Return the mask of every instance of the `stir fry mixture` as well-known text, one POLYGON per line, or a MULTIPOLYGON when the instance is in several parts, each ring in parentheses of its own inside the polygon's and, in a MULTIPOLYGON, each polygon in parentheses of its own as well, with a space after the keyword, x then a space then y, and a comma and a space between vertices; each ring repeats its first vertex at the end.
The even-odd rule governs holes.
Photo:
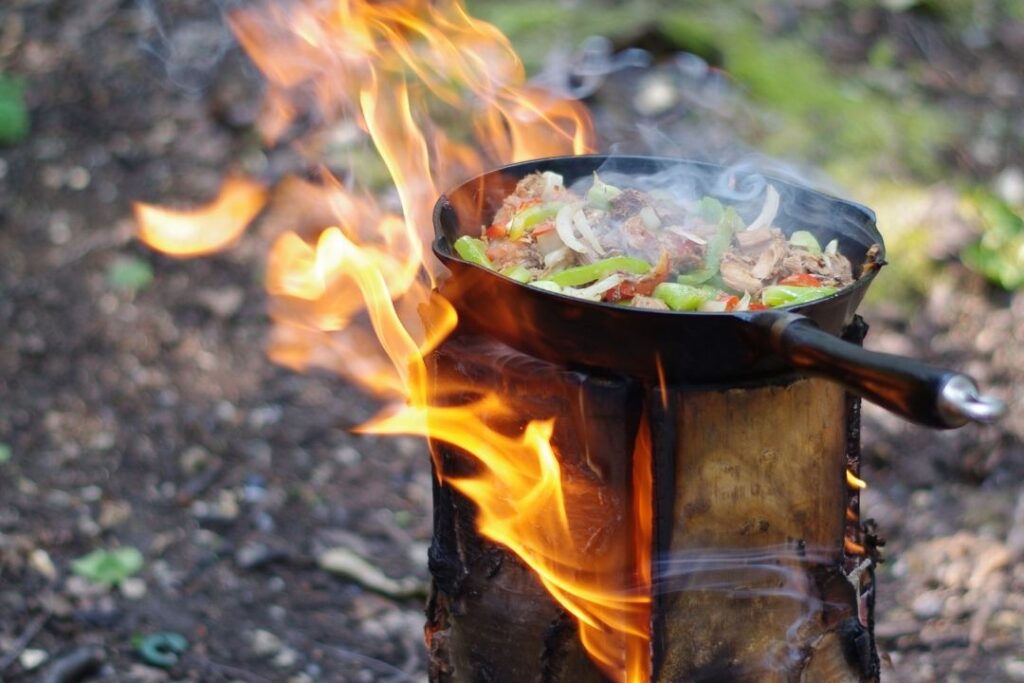
POLYGON ((480 237, 463 236, 453 244, 460 257, 531 286, 583 299, 651 309, 712 312, 754 310, 808 302, 834 293, 854 280, 850 262, 838 252, 835 239, 823 247, 809 231, 798 231, 787 237, 774 224, 781 197, 769 184, 760 214, 748 225, 733 207, 726 207, 712 197, 686 203, 666 194, 618 188, 603 182, 595 173, 593 183, 583 196, 566 188, 562 177, 550 171, 525 176, 504 202, 480 237))

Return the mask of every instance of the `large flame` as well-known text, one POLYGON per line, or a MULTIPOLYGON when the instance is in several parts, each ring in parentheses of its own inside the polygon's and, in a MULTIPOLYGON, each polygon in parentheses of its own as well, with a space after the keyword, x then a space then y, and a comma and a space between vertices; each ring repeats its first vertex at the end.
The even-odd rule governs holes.
MULTIPOLYGON (((485 395, 468 404, 452 405, 461 387, 444 387, 428 376, 424 355, 456 327, 455 310, 430 292, 439 267, 429 254, 430 212, 439 191, 483 169, 518 160, 591 151, 592 129, 587 111, 577 101, 528 85, 518 56, 497 28, 469 16, 458 0, 310 1, 238 11, 229 18, 239 40, 269 82, 259 128, 267 144, 277 144, 303 122, 354 121, 366 135, 393 179, 402 215, 332 178, 318 184, 291 178, 280 182, 265 219, 279 232, 268 259, 267 284, 274 323, 271 359, 299 370, 315 365, 331 368, 393 403, 390 411, 361 430, 381 434, 415 434, 451 444, 480 462, 480 474, 450 479, 435 461, 439 475, 478 505, 480 533, 515 552, 533 570, 553 597, 578 620, 581 641, 593 659, 614 681, 641 681, 648 677, 650 553, 650 446, 643 436, 635 446, 632 504, 594 479, 568 475, 552 443, 553 419, 529 422, 518 436, 494 429, 494 418, 514 412, 500 395, 485 395), (317 236, 289 223, 289 212, 308 212, 312 203, 331 217, 317 236)), ((233 181, 206 210, 174 213, 142 205, 136 208, 141 237, 155 248, 175 254, 200 254, 229 245, 262 208, 265 197, 251 181, 233 181), (245 211, 230 210, 247 191, 251 201, 245 211)))

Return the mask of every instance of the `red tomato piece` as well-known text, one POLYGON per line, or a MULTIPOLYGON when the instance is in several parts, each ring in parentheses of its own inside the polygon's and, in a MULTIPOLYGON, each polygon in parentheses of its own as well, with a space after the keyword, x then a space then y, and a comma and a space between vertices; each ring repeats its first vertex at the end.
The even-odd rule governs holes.
POLYGON ((506 229, 504 226, 493 224, 485 229, 485 234, 488 238, 493 239, 504 237, 506 233, 506 229))
POLYGON ((817 276, 807 273, 796 274, 791 275, 779 281, 779 285, 784 285, 804 287, 817 287, 821 285, 821 281, 817 276))

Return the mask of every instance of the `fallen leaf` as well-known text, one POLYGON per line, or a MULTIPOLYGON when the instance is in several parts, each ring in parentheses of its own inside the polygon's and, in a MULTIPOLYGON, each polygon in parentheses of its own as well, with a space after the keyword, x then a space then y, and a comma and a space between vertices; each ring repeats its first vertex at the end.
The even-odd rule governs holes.
POLYGON ((72 562, 71 568, 74 573, 96 584, 113 585, 138 572, 143 566, 144 560, 140 551, 133 547, 124 547, 111 550, 98 549, 72 562))

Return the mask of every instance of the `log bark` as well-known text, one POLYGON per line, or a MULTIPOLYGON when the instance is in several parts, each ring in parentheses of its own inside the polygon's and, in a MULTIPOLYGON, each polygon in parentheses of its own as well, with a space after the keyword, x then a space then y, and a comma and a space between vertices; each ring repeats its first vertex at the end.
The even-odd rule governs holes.
MULTIPOLYGON (((579 640, 576 622, 552 599, 531 570, 510 551, 482 537, 476 529, 476 509, 463 495, 434 479, 434 534, 429 561, 434 586, 428 603, 426 634, 430 658, 430 679, 439 682, 486 681, 490 682, 585 683, 607 680, 587 656, 579 640)), ((453 380, 499 393, 516 408, 517 423, 493 425, 507 433, 521 431, 530 420, 557 417, 553 439, 565 476, 588 477, 625 502, 630 499, 632 452, 643 405, 642 388, 631 381, 572 372, 514 352, 498 344, 475 337, 455 335, 429 357, 428 363, 435 386, 453 380)), ((430 448, 448 476, 472 474, 475 466, 467 455, 443 443, 432 442, 430 448)), ((626 525, 626 515, 599 521, 603 525, 626 525)))
MULTIPOLYGON (((617 500, 630 501, 634 448, 639 430, 647 428, 652 451, 653 494, 651 660, 651 681, 876 681, 878 664, 872 633, 873 565, 864 558, 877 556, 874 537, 860 524, 857 492, 848 488, 844 470, 859 471, 859 402, 834 385, 816 379, 778 378, 772 383, 743 387, 644 386, 631 379, 571 371, 532 359, 489 340, 460 331, 427 359, 435 385, 452 380, 499 393, 515 406, 520 424, 495 425, 509 433, 533 419, 558 418, 553 439, 567 476, 590 477, 617 500)), ((476 527, 476 508, 454 489, 435 481, 433 543, 429 559, 433 582, 426 629, 432 682, 586 682, 607 680, 579 643, 576 622, 552 599, 531 570, 507 549, 482 537, 476 527)), ((430 444, 447 475, 465 475, 475 471, 472 459, 443 443, 430 444)), ((612 515, 601 523, 617 527, 629 524, 627 515, 612 515)), ((865 328, 854 325, 851 335, 858 342, 865 328)))

